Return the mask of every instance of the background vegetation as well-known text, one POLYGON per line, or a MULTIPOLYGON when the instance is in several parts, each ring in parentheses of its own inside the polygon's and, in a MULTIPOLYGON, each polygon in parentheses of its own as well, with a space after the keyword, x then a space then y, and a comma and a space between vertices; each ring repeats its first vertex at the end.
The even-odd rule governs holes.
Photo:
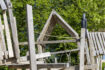
MULTIPOLYGON (((83 13, 86 13, 88 27, 89 31, 104 31, 105 29, 105 1, 103 0, 10 0, 12 1, 14 14, 16 17, 17 21, 18 33, 19 41, 22 42, 27 41, 27 37, 26 16, 26 4, 29 4, 33 6, 34 23, 35 35, 35 39, 37 39, 43 27, 46 22, 47 18, 48 20, 49 15, 52 10, 53 9, 63 17, 68 23, 70 25, 80 34, 81 25, 81 21, 83 13)), ((78 47, 73 43, 67 43, 65 44, 58 44, 52 45, 47 45, 46 50, 47 51, 56 51, 68 49, 72 49, 78 47), (50 46, 50 48, 48 47, 50 46)), ((65 30, 60 27, 62 26, 57 25, 56 26, 52 34, 59 37, 50 37, 49 41, 50 40, 56 40, 65 39, 64 37, 70 37, 65 30)), ((73 52, 75 53, 71 53, 71 62, 74 66, 74 64, 78 64, 79 61, 78 60, 76 57, 78 56, 77 52, 73 52)), ((21 56, 25 55, 26 52, 28 48, 24 46, 20 46, 21 52, 21 56)), ((62 58, 61 62, 67 61, 67 59, 63 58, 62 58)), ((49 59, 49 62, 54 61, 52 61, 53 55, 50 61, 49 59)), ((56 55, 59 57, 60 57, 60 55, 56 55)), ((5 69, 3 70, 7 70, 9 69, 5 69)), ((68 39, 70 38, 66 38, 68 39)), ((65 56, 64 54, 63 56, 65 56)))

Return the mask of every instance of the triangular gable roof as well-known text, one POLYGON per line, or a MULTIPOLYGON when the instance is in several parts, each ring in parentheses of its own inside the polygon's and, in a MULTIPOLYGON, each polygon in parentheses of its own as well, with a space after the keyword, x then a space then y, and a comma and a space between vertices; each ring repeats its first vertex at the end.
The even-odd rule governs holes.
POLYGON ((52 10, 52 11, 43 29, 37 41, 49 40, 47 39, 49 38, 45 36, 46 34, 50 35, 56 23, 60 24, 68 33, 70 35, 73 37, 79 38, 78 33, 65 21, 56 11, 52 10))
POLYGON ((5 3, 4 0, 0 0, 0 5, 2 10, 6 10, 7 8, 5 3))

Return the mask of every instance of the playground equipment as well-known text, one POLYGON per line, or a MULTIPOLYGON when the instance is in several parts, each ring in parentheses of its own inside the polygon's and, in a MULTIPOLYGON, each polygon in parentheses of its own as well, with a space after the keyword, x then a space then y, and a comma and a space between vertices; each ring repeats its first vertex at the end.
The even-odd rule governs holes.
POLYGON ((45 68, 50 70, 51 68, 55 68, 59 70, 102 70, 102 62, 101 64, 102 59, 102 55, 104 55, 105 53, 105 32, 88 32, 87 27, 86 29, 87 25, 85 15, 85 13, 83 16, 81 32, 81 36, 79 37, 78 33, 64 20, 63 19, 57 12, 53 10, 50 15, 40 35, 37 39, 37 42, 34 41, 34 34, 33 21, 32 6, 28 5, 27 6, 27 19, 28 37, 28 42, 19 42, 18 39, 18 35, 17 31, 16 20, 13 14, 12 9, 12 4, 10 0, 0 0, 0 4, 2 12, 2 14, 0 14, 3 18, 4 25, 3 23, 2 25, 1 16, 0 19, 0 66, 7 66, 10 68, 15 68, 18 70, 22 70, 20 69, 24 68, 32 70, 43 69, 45 68), (75 51, 78 51, 80 56, 80 64, 77 66, 70 66, 69 63, 58 63, 56 58, 55 60, 55 63, 46 63, 44 62, 44 58, 50 57, 52 55, 56 54, 60 54, 69 52, 71 53, 75 51), (48 38, 50 37, 46 37, 46 35, 50 35, 54 27, 57 23, 61 25, 68 33, 74 39, 68 40, 64 40, 48 41, 48 38), (64 43, 70 43, 68 42, 73 42, 77 43, 78 48, 76 49, 68 50, 53 52, 43 52, 43 45, 47 44, 64 43), (27 51, 27 55, 25 56, 20 56, 20 52, 19 45, 28 45, 29 49, 29 51, 27 51), (38 48, 38 53, 37 55, 35 49, 35 44, 37 44, 38 48), (9 26, 8 21, 10 24, 10 29, 9 26), (8 12, 9 15, 5 14, 8 12), (9 18, 9 21, 6 19, 9 18), (11 30, 12 36, 10 33, 11 30), (5 35, 4 33, 5 31, 5 35), (6 39, 5 37, 6 35, 6 39))

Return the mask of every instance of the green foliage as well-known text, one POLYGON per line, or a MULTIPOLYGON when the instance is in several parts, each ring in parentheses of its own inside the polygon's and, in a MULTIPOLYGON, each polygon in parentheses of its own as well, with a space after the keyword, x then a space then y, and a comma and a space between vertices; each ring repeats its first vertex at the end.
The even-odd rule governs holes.
POLYGON ((104 70, 105 64, 103 61, 102 66, 102 70, 104 70))

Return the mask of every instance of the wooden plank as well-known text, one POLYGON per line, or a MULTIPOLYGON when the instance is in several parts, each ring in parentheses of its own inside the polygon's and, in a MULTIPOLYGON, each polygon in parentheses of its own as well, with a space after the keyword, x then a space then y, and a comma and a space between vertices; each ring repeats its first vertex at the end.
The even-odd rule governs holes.
MULTIPOLYGON (((43 68, 64 68, 68 67, 68 64, 70 63, 46 63, 42 64, 37 64, 38 69, 43 68)), ((11 64, 6 65, 10 67, 8 68, 29 68, 29 64, 23 65, 25 64, 15 64, 13 65, 11 64)), ((34 68, 34 70, 35 70, 35 69, 34 68)))
POLYGON ((50 52, 45 52, 47 53, 41 53, 36 55, 36 59, 43 58, 51 56, 50 52))
MULTIPOLYGON (((76 42, 76 40, 56 40, 54 41, 41 41, 33 43, 35 44, 52 44, 61 43, 65 43, 76 42)), ((19 45, 28 45, 28 42, 20 42, 19 45)))
POLYGON ((4 11, 3 14, 3 16, 5 28, 6 37, 8 49, 9 54, 9 58, 10 58, 14 57, 12 45, 12 40, 11 39, 9 27, 6 14, 6 11, 4 11))
POLYGON ((105 50, 103 44, 101 34, 100 32, 96 33, 98 34, 99 42, 104 53, 105 55, 105 50))
POLYGON ((3 49, 5 55, 5 59, 9 58, 8 57, 7 53, 6 44, 4 36, 4 31, 1 20, 1 15, 0 17, 0 32, 2 41, 3 49))
POLYGON ((32 6, 27 4, 27 20, 28 34, 28 40, 29 46, 30 60, 30 66, 31 70, 37 70, 36 59, 35 51, 35 47, 34 42, 35 44, 34 39, 35 39, 34 36, 34 29, 33 25, 34 27, 33 22, 33 17, 32 10, 32 6))
POLYGON ((94 33, 94 34, 96 41, 98 48, 100 52, 100 54, 103 54, 102 48, 101 48, 98 37, 97 38, 97 33, 94 33))
POLYGON ((90 56, 89 51, 88 47, 89 48, 87 41, 86 40, 85 48, 86 54, 87 64, 91 64, 90 56))
POLYGON ((104 46, 104 50, 105 48, 105 36, 104 35, 105 33, 104 32, 102 33, 101 34, 104 46))
POLYGON ((94 32, 91 33, 91 34, 93 41, 94 45, 97 55, 99 55, 99 52, 98 47, 96 43, 95 37, 94 36, 94 32))
POLYGON ((16 29, 17 31, 16 24, 16 20, 14 18, 12 10, 12 5, 10 0, 5 0, 7 4, 9 16, 11 28, 12 33, 12 37, 14 46, 13 45, 15 53, 15 57, 18 59, 20 56, 20 52, 18 42, 17 33, 16 29))
POLYGON ((81 30, 81 35, 80 48, 80 69, 78 70, 84 70, 84 53, 85 41, 85 29, 83 27, 81 30))
MULTIPOLYGON (((0 64, 3 62, 1 60, 3 60, 3 52, 1 42, 0 44, 0 64)), ((0 24, 2 24, 1 17, 0 15, 0 24)), ((0 25, 0 29, 1 31, 1 27, 0 25)))
POLYGON ((80 51, 80 49, 74 49, 70 50, 67 50, 55 52, 51 52, 51 54, 58 54, 65 53, 69 52, 80 51))
POLYGON ((94 56, 96 56, 95 45, 94 44, 94 40, 92 38, 92 34, 93 33, 89 32, 89 41, 92 41, 90 43, 90 47, 92 50, 94 56))
POLYGON ((6 10, 7 8, 5 3, 4 0, 0 0, 0 5, 2 9, 2 10, 6 10))
MULTIPOLYGON (((90 53, 91 65, 95 64, 95 60, 94 56, 96 56, 95 51, 94 53, 94 48, 92 47, 94 47, 92 39, 90 35, 90 33, 86 33, 88 34, 88 39, 89 45, 90 53)), ((91 70, 96 70, 94 68, 91 70)))

